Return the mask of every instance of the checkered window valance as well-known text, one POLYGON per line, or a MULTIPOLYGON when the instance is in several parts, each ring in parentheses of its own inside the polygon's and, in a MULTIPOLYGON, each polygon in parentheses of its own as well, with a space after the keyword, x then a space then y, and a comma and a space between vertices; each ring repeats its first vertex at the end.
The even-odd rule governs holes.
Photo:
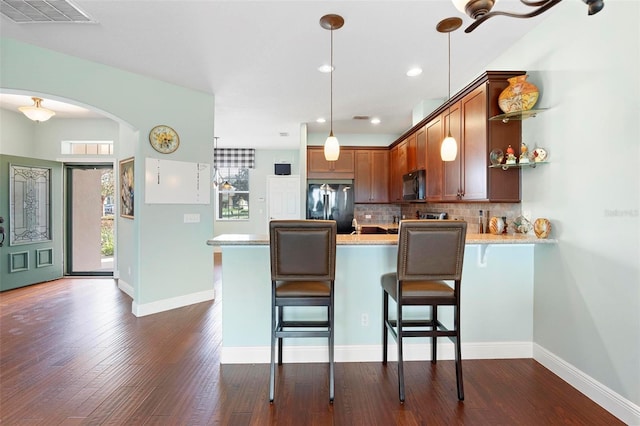
POLYGON ((241 148, 214 148, 214 168, 255 168, 255 149, 241 148))

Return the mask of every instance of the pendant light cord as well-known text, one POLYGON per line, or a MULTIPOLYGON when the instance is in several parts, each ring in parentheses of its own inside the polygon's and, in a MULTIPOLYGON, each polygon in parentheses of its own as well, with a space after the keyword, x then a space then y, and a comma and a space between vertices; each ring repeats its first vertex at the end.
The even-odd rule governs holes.
POLYGON ((449 121, 448 132, 448 137, 451 137, 451 119, 450 115, 451 109, 450 111, 451 103, 451 39, 450 41, 451 32, 448 32, 448 117, 449 121))
POLYGON ((330 37, 331 42, 330 43, 330 65, 331 69, 330 76, 330 137, 333 137, 333 130, 332 126, 333 122, 333 75, 334 71, 333 60, 333 25, 330 31, 331 36, 330 37))

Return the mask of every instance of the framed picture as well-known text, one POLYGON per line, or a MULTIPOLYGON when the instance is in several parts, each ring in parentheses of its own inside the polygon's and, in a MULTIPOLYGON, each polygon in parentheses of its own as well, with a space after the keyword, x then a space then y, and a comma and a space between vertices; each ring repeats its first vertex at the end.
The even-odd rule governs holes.
POLYGON ((119 166, 120 190, 120 216, 133 219, 134 215, 134 158, 132 157, 120 161, 119 166))

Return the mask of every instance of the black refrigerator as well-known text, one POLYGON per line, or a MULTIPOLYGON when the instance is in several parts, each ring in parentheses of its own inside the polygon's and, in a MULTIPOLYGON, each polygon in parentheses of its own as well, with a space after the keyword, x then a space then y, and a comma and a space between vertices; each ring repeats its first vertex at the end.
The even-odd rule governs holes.
POLYGON ((326 220, 335 220, 337 223, 337 232, 343 234, 350 234, 353 230, 352 225, 352 221, 354 217, 354 195, 353 184, 349 183, 312 183, 308 185, 307 206, 307 219, 326 220))

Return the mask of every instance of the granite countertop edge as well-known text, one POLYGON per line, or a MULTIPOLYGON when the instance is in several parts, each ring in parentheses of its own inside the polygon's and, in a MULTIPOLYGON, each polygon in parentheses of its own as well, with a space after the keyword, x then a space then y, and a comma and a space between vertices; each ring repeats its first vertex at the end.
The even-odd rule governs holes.
MULTIPOLYGON (((467 234, 466 239, 466 245, 483 244, 557 244, 557 239, 544 239, 538 238, 534 235, 522 234, 492 235, 494 234, 467 234)), ((219 247, 226 246, 250 246, 269 245, 269 238, 267 234, 223 234, 207 240, 207 245, 219 247)), ((336 243, 338 246, 363 245, 397 245, 398 239, 398 234, 371 234, 349 235, 338 234, 336 243)))

